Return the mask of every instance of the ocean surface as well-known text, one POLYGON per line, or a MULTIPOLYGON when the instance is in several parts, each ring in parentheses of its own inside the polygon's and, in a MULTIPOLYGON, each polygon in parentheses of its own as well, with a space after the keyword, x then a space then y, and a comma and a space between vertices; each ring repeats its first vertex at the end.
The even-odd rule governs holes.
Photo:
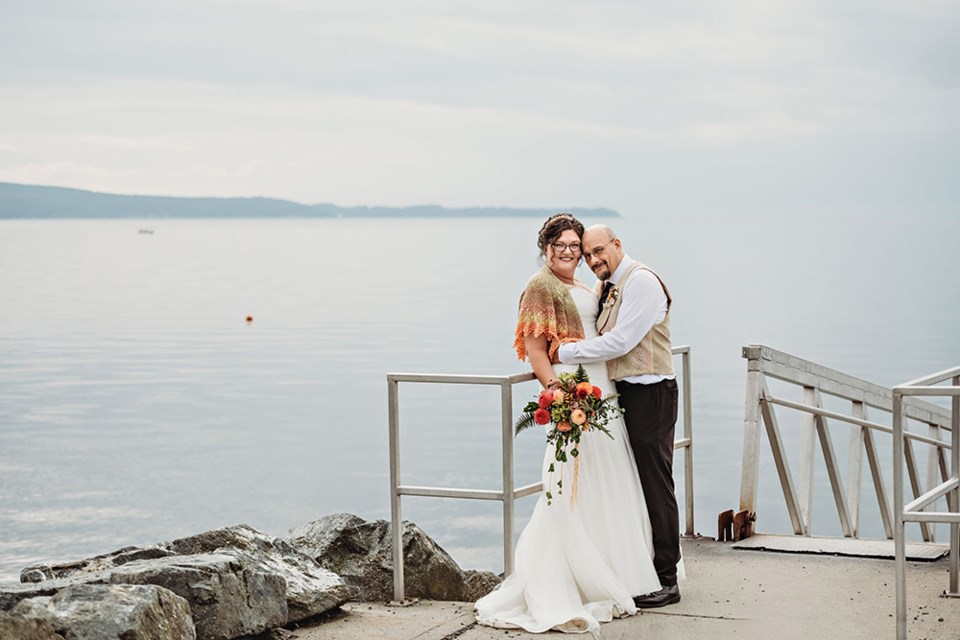
MULTIPOLYGON (((535 238, 541 219, 448 220, 0 220, 0 582, 17 581, 20 568, 32 563, 65 561, 243 522, 274 535, 329 513, 350 512, 366 518, 389 518, 386 376, 388 372, 507 374, 526 370, 511 348, 518 293, 538 265, 535 238)), ((630 255, 657 269, 672 290, 674 344, 692 346, 696 531, 715 536, 716 513, 738 505, 745 373, 740 347, 758 342, 886 386, 960 364, 960 287, 956 255, 960 222, 912 215, 893 220, 794 217, 682 219, 652 216, 610 220, 630 255)), ((494 489, 500 485, 499 397, 491 387, 400 385, 403 483, 494 489)), ((403 516, 418 523, 465 567, 501 571, 500 503, 407 497, 403 516)), ((763 445, 758 530, 789 531, 789 523, 767 444, 763 445)), ((536 481, 545 443, 532 429, 516 439, 517 484, 536 481)), ((813 532, 829 536, 840 531, 820 457, 813 532)), ((864 474, 864 531, 880 533, 870 487, 864 474)), ((518 531, 529 516, 534 497, 518 503, 518 531)), ((529 382, 514 389, 518 408, 536 388, 529 382)), ((845 461, 846 435, 841 425, 834 441, 845 461)), ((794 420, 780 418, 787 440, 794 420)), ((593 284, 591 272, 581 266, 580 279, 593 284)))

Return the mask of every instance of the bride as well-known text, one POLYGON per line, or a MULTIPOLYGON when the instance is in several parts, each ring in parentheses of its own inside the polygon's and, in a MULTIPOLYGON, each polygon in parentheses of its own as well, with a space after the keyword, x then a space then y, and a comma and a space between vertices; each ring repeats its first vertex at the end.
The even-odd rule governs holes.
MULTIPOLYGON (((576 492, 570 489, 574 484, 572 464, 550 466, 556 462, 553 446, 546 449, 542 474, 544 488, 516 547, 514 570, 495 591, 481 598, 475 605, 477 622, 484 625, 538 632, 550 630, 599 633, 599 623, 637 612, 633 597, 657 591, 661 586, 653 564, 652 532, 643 494, 622 418, 617 416, 606 424, 614 439, 595 429, 582 434, 576 492), (553 493, 552 505, 546 497, 548 490, 553 493)), ((581 258, 582 224, 568 213, 551 216, 539 231, 538 244, 546 264, 532 276, 521 297, 515 344, 520 360, 528 357, 537 379, 547 388, 560 372, 576 370, 576 365, 551 364, 561 343, 567 339, 585 339, 596 335, 597 294, 573 276, 581 258)), ((584 366, 592 384, 601 388, 605 397, 617 392, 607 377, 604 362, 584 366)))

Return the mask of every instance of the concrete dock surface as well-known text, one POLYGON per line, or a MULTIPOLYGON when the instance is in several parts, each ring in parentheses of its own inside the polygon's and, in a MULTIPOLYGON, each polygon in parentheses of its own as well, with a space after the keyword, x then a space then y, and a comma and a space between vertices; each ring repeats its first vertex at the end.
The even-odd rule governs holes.
MULTIPOLYGON (((601 625, 601 638, 608 640, 647 638, 658 640, 728 638, 742 640, 895 639, 895 577, 893 560, 738 550, 709 538, 683 540, 683 548, 688 577, 681 585, 682 602, 601 625)), ((383 603, 349 603, 319 623, 292 630, 286 637, 301 640, 334 640, 355 639, 386 640, 483 640, 543 637, 518 630, 493 629, 474 624, 472 603, 422 601, 402 607, 383 603)), ((950 584, 947 558, 929 562, 907 562, 908 636, 911 640, 960 640, 960 599, 940 597, 950 584)), ((559 637, 559 632, 549 632, 548 636, 559 637)))

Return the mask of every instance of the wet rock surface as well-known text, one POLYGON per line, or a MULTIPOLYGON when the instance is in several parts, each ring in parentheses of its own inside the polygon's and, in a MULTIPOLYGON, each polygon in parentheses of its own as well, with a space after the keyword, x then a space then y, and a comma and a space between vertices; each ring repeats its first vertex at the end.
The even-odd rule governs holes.
POLYGON ((196 637, 201 640, 227 640, 241 636, 256 634, 287 623, 286 584, 282 577, 257 571, 255 565, 235 556, 224 554, 200 554, 189 556, 172 556, 128 562, 117 567, 90 571, 81 571, 65 577, 0 588, 0 608, 16 610, 20 603, 28 599, 57 596, 60 592, 84 585, 156 585, 172 592, 187 602, 196 630, 196 637))
POLYGON ((321 566, 309 556, 299 551, 283 539, 267 535, 246 525, 235 525, 147 547, 127 547, 115 552, 69 563, 37 565, 25 568, 21 573, 21 582, 35 583, 44 580, 63 578, 76 579, 80 576, 107 570, 112 570, 143 560, 156 560, 173 557, 215 553, 234 557, 249 569, 281 577, 286 582, 287 618, 284 623, 294 622, 315 616, 342 604, 350 599, 353 591, 339 576, 321 566))
MULTIPOLYGON (((195 640, 196 634, 190 607, 185 600, 168 590, 154 585, 105 585, 83 584, 64 588, 51 597, 42 596, 21 601, 10 614, 33 623, 45 625, 60 635, 38 637, 66 638, 70 640, 195 640)), ((7 636, 0 633, 0 637, 21 638, 20 634, 7 636)))
POLYGON ((18 614, 0 613, 0 638, 6 639, 29 640, 65 640, 48 622, 42 620, 28 619, 18 614))
MULTIPOLYGON (((55 640, 85 640, 89 638, 230 640, 234 638, 280 638, 289 633, 281 627, 318 619, 350 600, 389 601, 393 596, 391 526, 384 520, 368 521, 350 514, 334 514, 295 528, 284 539, 270 536, 245 525, 237 525, 145 547, 129 547, 78 561, 30 566, 21 571, 21 584, 0 587, 0 638, 55 640)), ((405 521, 402 534, 405 563, 405 594, 408 598, 473 601, 492 590, 501 580, 490 572, 463 571, 441 547, 414 524, 405 521)))
POLYGON ((243 561, 246 565, 264 573, 280 576, 286 581, 287 622, 295 622, 321 614, 350 600, 354 592, 337 574, 321 566, 309 556, 298 550, 283 539, 269 536, 245 525, 210 531, 170 542, 168 548, 179 554, 190 554, 215 552, 233 556, 243 561))
POLYGON ((233 556, 224 554, 199 554, 188 556, 172 556, 160 559, 135 561, 106 572, 112 584, 150 584, 162 586, 185 599, 189 604, 199 640, 227 640, 246 635, 252 635, 285 624, 287 620, 286 583, 282 577, 257 571, 255 567, 233 556))

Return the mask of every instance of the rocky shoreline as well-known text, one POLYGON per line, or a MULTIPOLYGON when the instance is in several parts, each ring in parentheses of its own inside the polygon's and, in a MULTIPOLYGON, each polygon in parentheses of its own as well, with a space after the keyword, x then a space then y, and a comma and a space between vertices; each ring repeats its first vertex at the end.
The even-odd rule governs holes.
MULTIPOLYGON (((219 640, 283 637, 283 630, 326 613, 348 602, 380 602, 392 599, 391 524, 382 520, 368 521, 351 514, 333 514, 291 529, 285 537, 273 537, 243 524, 144 547, 129 547, 83 560, 26 567, 21 572, 21 584, 0 587, 0 638, 23 640, 219 640)), ((501 578, 489 572, 465 571, 414 523, 403 522, 405 594, 411 598, 473 602, 499 584, 501 578)))

